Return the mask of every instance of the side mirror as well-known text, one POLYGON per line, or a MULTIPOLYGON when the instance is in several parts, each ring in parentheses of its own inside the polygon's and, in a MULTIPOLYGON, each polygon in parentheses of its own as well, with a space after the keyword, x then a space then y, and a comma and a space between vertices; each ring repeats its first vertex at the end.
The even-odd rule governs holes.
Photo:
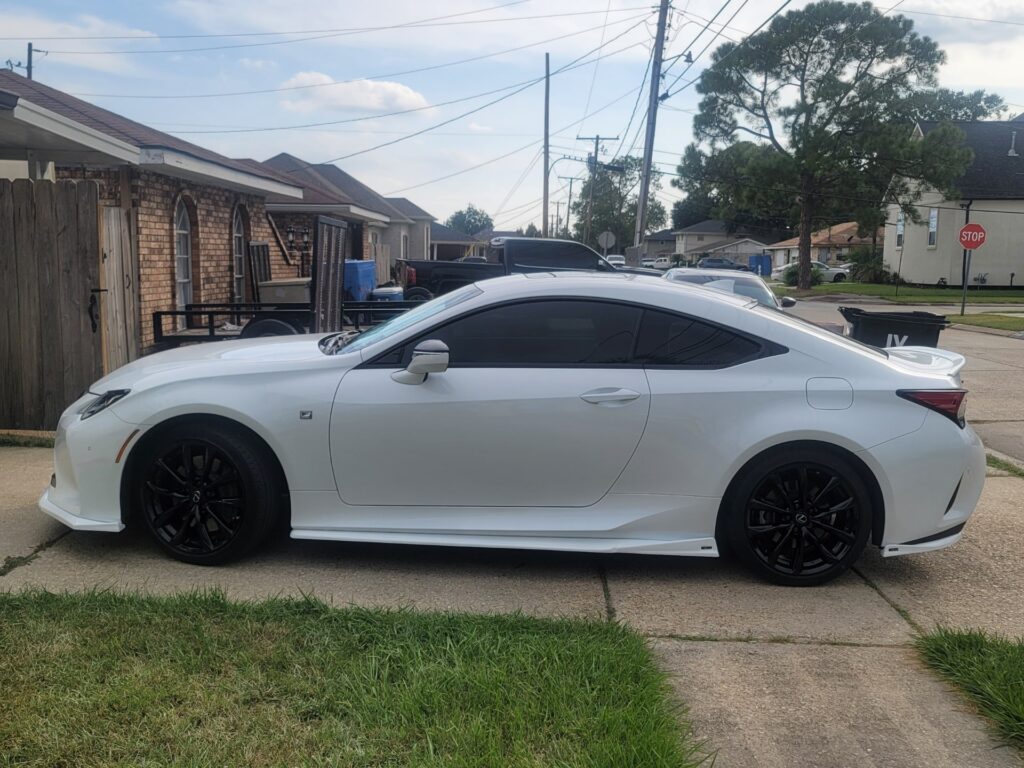
POLYGON ((789 308, 794 307, 797 303, 796 299, 790 296, 783 296, 780 300, 781 308, 789 308))
POLYGON ((444 373, 449 365, 449 350, 446 344, 440 340, 430 339, 419 343, 414 349, 410 361, 405 369, 392 373, 392 379, 402 384, 420 384, 426 380, 428 373, 444 373))

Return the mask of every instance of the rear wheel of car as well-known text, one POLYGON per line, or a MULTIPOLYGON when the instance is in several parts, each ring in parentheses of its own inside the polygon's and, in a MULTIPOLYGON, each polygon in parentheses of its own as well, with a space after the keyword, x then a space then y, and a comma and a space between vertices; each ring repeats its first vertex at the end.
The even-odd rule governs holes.
POLYGON ((732 552, 752 570, 779 584, 795 586, 809 586, 825 583, 846 571, 862 553, 871 531, 873 513, 870 493, 853 465, 840 454, 818 449, 792 448, 765 455, 747 466, 733 484, 723 506, 723 533, 732 552))
POLYGON ((264 447, 253 445, 250 437, 225 425, 200 426, 183 424, 169 429, 144 448, 145 452, 133 465, 136 475, 136 500, 147 529, 161 548, 176 559, 199 565, 218 565, 241 557, 261 543, 274 526, 282 496, 279 474, 264 447))
POLYGON ((243 329, 240 334, 240 338, 251 338, 266 337, 286 335, 294 335, 300 332, 294 325, 281 319, 275 318, 262 318, 248 323, 243 329))
POLYGON ((403 295, 404 301, 421 302, 427 301, 433 298, 431 294, 427 289, 419 287, 406 289, 403 295))
POLYGON ((846 277, 844 274, 841 273, 834 276, 833 281, 835 283, 837 283, 845 281, 846 277))

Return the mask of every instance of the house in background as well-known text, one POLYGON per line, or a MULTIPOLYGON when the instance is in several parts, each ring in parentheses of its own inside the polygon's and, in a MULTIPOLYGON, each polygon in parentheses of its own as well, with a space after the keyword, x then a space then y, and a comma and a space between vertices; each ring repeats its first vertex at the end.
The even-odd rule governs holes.
MULTIPOLYGON (((966 221, 966 207, 970 205, 970 223, 980 223, 986 230, 987 238, 983 247, 973 251, 968 280, 970 285, 1010 286, 1024 283, 1024 148, 1024 114, 1010 121, 981 121, 952 123, 965 134, 965 145, 973 151, 973 162, 956 184, 961 196, 949 200, 936 192, 925 193, 917 207, 921 223, 915 224, 905 218, 898 206, 890 206, 887 217, 883 255, 885 266, 911 283, 934 284, 942 281, 951 286, 963 286, 963 251, 958 239, 959 230, 966 221)), ((927 135, 938 123, 921 122, 914 128, 918 138, 927 135)))
POLYGON ((694 247, 682 254, 683 261, 691 263, 706 257, 727 258, 739 264, 748 264, 749 256, 763 253, 766 243, 747 237, 739 238, 728 238, 702 243, 696 243, 694 247))
POLYGON ((302 188, 302 200, 271 195, 267 202, 267 208, 279 233, 311 231, 316 215, 327 215, 344 220, 349 224, 349 237, 346 244, 346 258, 375 260, 378 283, 390 281, 395 261, 399 258, 430 258, 430 225, 434 217, 405 198, 386 198, 333 164, 310 163, 287 153, 281 153, 259 164, 280 178, 289 179, 302 188))
POLYGON ((751 236, 747 233, 738 231, 733 233, 729 233, 727 224, 724 220, 714 219, 708 219, 686 227, 673 231, 675 242, 674 253, 683 254, 698 253, 712 243, 719 245, 724 241, 745 239, 751 236))
POLYGON ((434 221, 431 225, 431 253, 430 258, 434 260, 453 260, 468 256, 476 255, 479 243, 476 237, 455 230, 434 221))
MULTIPOLYGON (((179 309, 190 303, 221 303, 248 298, 247 246, 250 241, 270 241, 270 266, 274 277, 294 277, 296 267, 277 244, 266 211, 267 196, 298 200, 302 190, 272 174, 164 133, 7 70, 0 70, 0 150, 14 176, 23 169, 29 179, 96 181, 99 189, 99 203, 107 248, 123 245, 131 251, 125 258, 133 274, 124 277, 130 311, 122 318, 125 354, 129 360, 152 347, 154 335, 149 318, 153 311, 179 309)), ((97 302, 101 314, 110 298, 109 293, 97 302)))
MULTIPOLYGON (((875 238, 858 236, 858 222, 845 222, 811 233, 811 260, 829 264, 847 261, 851 249, 860 246, 870 246, 874 243, 878 247, 882 247, 885 237, 884 229, 879 229, 875 238)), ((766 250, 772 254, 772 269, 797 261, 799 253, 799 238, 795 237, 767 246, 766 250)))
POLYGON ((655 259, 659 256, 665 254, 671 254, 675 252, 676 244, 676 236, 673 230, 669 229, 664 229, 659 231, 646 235, 641 242, 638 252, 639 258, 646 258, 655 259))

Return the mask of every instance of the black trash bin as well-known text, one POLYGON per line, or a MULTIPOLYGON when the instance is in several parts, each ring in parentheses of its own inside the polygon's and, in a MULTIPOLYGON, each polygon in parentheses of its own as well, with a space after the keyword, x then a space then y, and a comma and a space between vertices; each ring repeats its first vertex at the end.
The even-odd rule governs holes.
POLYGON ((950 324, 945 316, 920 311, 906 312, 868 312, 854 307, 839 307, 839 311, 851 326, 851 337, 864 343, 879 347, 916 346, 937 347, 940 332, 950 324))

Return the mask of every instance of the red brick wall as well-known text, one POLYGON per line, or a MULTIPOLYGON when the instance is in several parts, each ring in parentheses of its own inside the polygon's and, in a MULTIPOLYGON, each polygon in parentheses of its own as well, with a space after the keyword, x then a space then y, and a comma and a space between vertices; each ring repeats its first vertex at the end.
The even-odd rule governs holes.
MULTIPOLYGON (((135 168, 130 170, 132 205, 137 209, 141 342, 143 351, 149 351, 153 344, 151 312, 175 308, 173 217, 177 201, 183 196, 190 207, 193 242, 193 302, 219 303, 231 301, 233 270, 231 227, 235 206, 245 206, 249 228, 248 240, 270 242, 272 274, 276 278, 295 277, 296 267, 287 263, 267 220, 264 198, 209 185, 198 184, 135 168)), ((86 169, 60 166, 57 170, 57 178, 79 178, 94 179, 100 183, 100 197, 102 205, 121 205, 119 173, 117 169, 86 169)))

